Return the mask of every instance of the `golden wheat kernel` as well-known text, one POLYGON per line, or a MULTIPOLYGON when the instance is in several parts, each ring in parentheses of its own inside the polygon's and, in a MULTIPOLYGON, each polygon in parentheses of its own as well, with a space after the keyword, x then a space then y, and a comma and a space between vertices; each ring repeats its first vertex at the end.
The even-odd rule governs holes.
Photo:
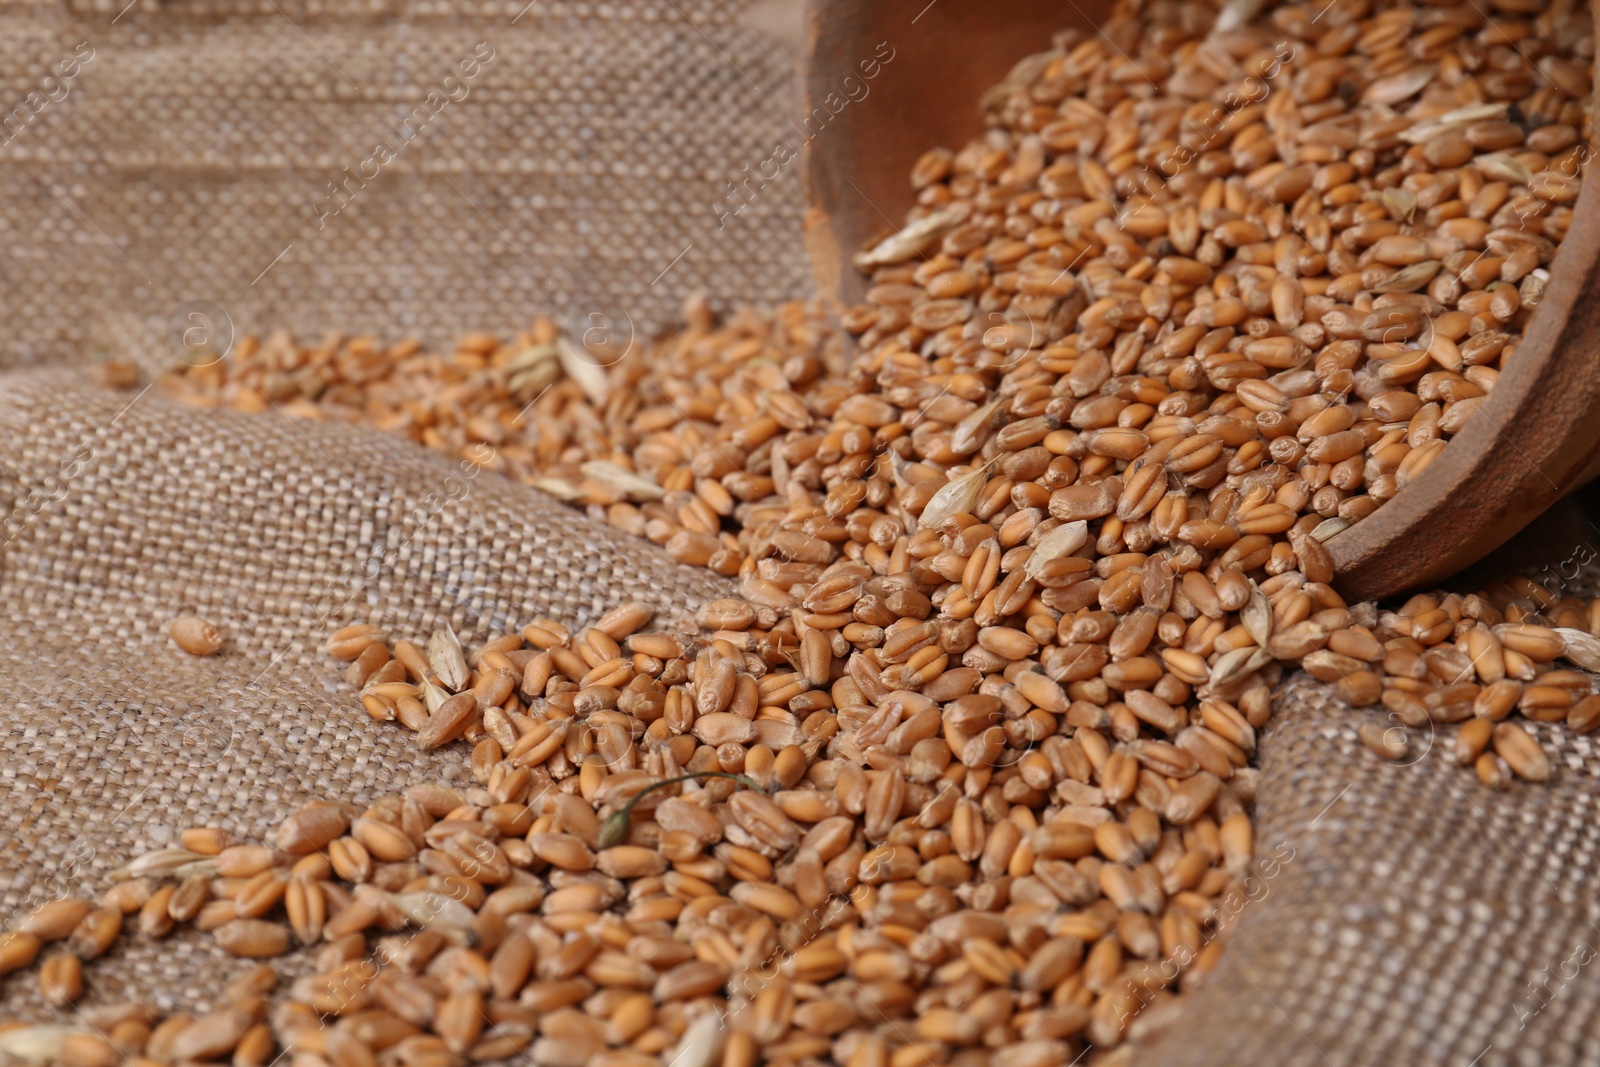
POLYGON ((214 625, 199 617, 186 615, 174 619, 169 625, 168 632, 173 642, 184 651, 197 656, 208 656, 214 654, 222 647, 223 641, 221 633, 214 625))

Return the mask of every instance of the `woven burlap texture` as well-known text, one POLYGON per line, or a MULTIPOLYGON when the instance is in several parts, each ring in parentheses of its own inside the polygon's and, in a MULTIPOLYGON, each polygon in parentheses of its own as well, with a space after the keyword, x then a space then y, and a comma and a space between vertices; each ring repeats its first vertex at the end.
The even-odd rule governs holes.
POLYGON ((1340 1065, 1426 1064, 1444 1067, 1593 1064, 1600 1061, 1600 905, 1595 880, 1600 844, 1596 818, 1600 741, 1572 734, 1559 724, 1525 723, 1552 759, 1553 779, 1493 793, 1450 759, 1454 726, 1415 732, 1413 754, 1400 766, 1379 761, 1355 737, 1356 726, 1386 713, 1347 708, 1303 673, 1279 689, 1274 722, 1263 735, 1256 843, 1259 867, 1227 936, 1221 964, 1204 987, 1161 1018, 1143 1019, 1154 1031, 1136 1062, 1187 1067, 1229 1064, 1340 1065))
MULTIPOLYGON (((711 571, 682 567, 653 546, 623 536, 498 475, 464 476, 461 464, 402 440, 362 427, 172 407, 156 394, 110 393, 76 386, 60 372, 16 372, 0 377, 0 514, 8 516, 0 558, 0 920, 13 922, 36 900, 106 886, 106 873, 142 851, 168 845, 185 825, 223 825, 243 840, 259 840, 298 803, 318 796, 362 802, 422 781, 470 785, 462 749, 422 753, 406 729, 369 721, 322 645, 333 627, 364 620, 416 642, 448 622, 469 642, 548 616, 579 626, 632 599, 659 609, 653 625, 669 629, 693 606, 727 588, 711 571), (165 623, 182 612, 209 618, 228 636, 220 655, 199 659, 178 650, 164 634, 165 623)), ((157 944, 133 937, 90 969, 91 1004, 138 997, 172 1010, 207 1002, 241 966, 198 937, 157 944)), ((32 972, 0 978, 0 1000, 10 1012, 42 1016, 32 972)))
MULTIPOLYGON (((459 463, 365 427, 173 407, 157 393, 105 393, 53 372, 14 372, 0 379, 0 507, 8 518, 0 564, 0 786, 0 914, 14 920, 33 899, 104 888, 106 872, 136 853, 169 843, 182 826, 209 822, 257 839, 300 800, 325 796, 359 803, 423 780, 467 784, 464 750, 421 754, 403 729, 367 720, 320 645, 333 625, 364 618, 414 640, 446 621, 473 638, 546 614, 578 626, 624 599, 654 604, 666 625, 724 585, 492 473, 466 478, 459 463), (171 646, 162 624, 181 611, 208 616, 229 636, 221 656, 197 660, 171 646)), ((1263 735, 1256 888, 1230 928, 1223 964, 1201 991, 1137 1020, 1153 1047, 1138 1063, 1472 1064, 1595 1062, 1600 991, 1588 962, 1600 944, 1591 874, 1600 840, 1593 809, 1596 744, 1555 727, 1533 726, 1557 767, 1553 782, 1492 794, 1448 760, 1448 733, 1418 737, 1420 757, 1401 767, 1379 762, 1355 738, 1357 724, 1382 713, 1346 709, 1302 675, 1281 690, 1274 723, 1263 735)), ((133 935, 90 968, 91 1005, 138 995, 170 1010, 205 1008, 223 979, 243 968, 199 936, 154 943, 133 935)), ((0 980, 7 1011, 44 1019, 31 970, 0 980)))
MULTIPOLYGON (((108 353, 167 363, 185 302, 205 300, 243 332, 413 334, 438 348, 469 329, 516 330, 536 311, 584 324, 623 317, 643 336, 672 320, 685 293, 763 304, 806 291, 794 168, 730 201, 727 183, 759 168, 786 134, 794 44, 764 6, 722 2, 354 2, 21 2, 0 4, 0 110, 28 109, 0 134, 0 303, 7 325, 0 366, 87 361, 108 353), (401 126, 439 91, 425 121, 401 126)), ((0 924, 61 892, 99 893, 111 868, 201 822, 256 839, 305 798, 363 801, 423 780, 466 784, 465 752, 420 753, 403 729, 367 720, 320 644, 335 624, 364 618, 414 640, 448 620, 469 640, 546 613, 574 626, 629 598, 653 603, 665 622, 723 586, 527 490, 365 428, 172 408, 155 395, 99 393, 59 373, 13 372, 0 379, 0 924), (174 649, 162 629, 179 612, 205 614, 229 635, 221 656, 198 660, 174 649)), ((1355 726, 1382 713, 1344 709, 1302 676, 1285 687, 1262 745, 1258 851, 1279 863, 1230 928, 1222 965, 1202 991, 1140 1017, 1142 1061, 1157 1064, 1576 1064, 1600 1061, 1600 967, 1595 894, 1594 744, 1535 726, 1558 768, 1553 783, 1491 794, 1450 763, 1444 735, 1407 767, 1382 765, 1359 745, 1355 726)), ((89 968, 89 1005, 138 996, 166 1010, 204 1010, 242 964, 182 932, 162 943, 131 936, 89 968)), ((46 1019, 32 970, 0 979, 7 1015, 46 1019)))
POLYGON ((674 321, 684 295, 700 291, 730 303, 776 303, 806 290, 798 167, 770 165, 779 139, 798 144, 791 125, 799 0, 450 0, 198 0, 10 0, 0 4, 0 234, 0 303, 7 325, 0 366, 113 352, 164 364, 190 320, 190 301, 206 301, 207 327, 240 335, 284 328, 305 339, 336 332, 448 345, 467 330, 515 331, 537 312, 591 325, 594 316, 647 337, 674 321))

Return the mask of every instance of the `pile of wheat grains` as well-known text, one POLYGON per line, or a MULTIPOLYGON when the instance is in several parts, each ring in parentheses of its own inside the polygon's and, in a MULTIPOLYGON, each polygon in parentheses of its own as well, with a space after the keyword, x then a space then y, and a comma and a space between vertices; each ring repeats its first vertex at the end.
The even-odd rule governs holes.
POLYGON ((137 858, 100 901, 54 901, 0 943, 0 972, 48 955, 38 979, 59 1003, 81 995, 82 961, 107 950, 127 915, 145 937, 191 922, 245 958, 315 945, 317 972, 271 1000, 271 968, 249 971, 214 1014, 160 1022, 138 1005, 92 1009, 98 1031, 0 1030, 0 1044, 95 1067, 130 1059, 263 1064, 285 1049, 300 1067, 446 1067, 525 1054, 550 1067, 666 1064, 1037 1065, 1120 1060, 1146 1009, 1207 977, 1251 866, 1255 742, 1286 664, 1332 683, 1352 706, 1384 705, 1360 730, 1378 755, 1405 758, 1412 729, 1454 723, 1453 754, 1490 787, 1552 774, 1547 754, 1513 716, 1594 730, 1600 709, 1587 668, 1600 667, 1600 608, 1519 579, 1475 595, 1421 595, 1390 611, 1340 599, 1323 542, 1394 496, 1478 411, 1539 300, 1586 162, 1593 38, 1587 7, 1566 3, 1212 5, 1166 2, 1122 6, 1100 34, 1066 33, 986 97, 989 131, 958 152, 931 151, 913 171, 917 202, 905 228, 857 256, 872 289, 843 319, 859 355, 807 304, 716 321, 702 301, 689 305, 683 332, 604 367, 544 321, 513 341, 473 336, 447 356, 356 339, 303 348, 280 336, 164 383, 190 402, 365 421, 531 483, 731 580, 730 596, 703 606, 699 634, 650 632, 650 608, 625 604, 580 633, 543 619, 466 652, 451 633, 389 635, 355 624, 330 640, 369 716, 414 730, 424 746, 471 743, 471 789, 419 786, 367 806, 309 803, 264 845, 196 827, 178 848, 137 858))

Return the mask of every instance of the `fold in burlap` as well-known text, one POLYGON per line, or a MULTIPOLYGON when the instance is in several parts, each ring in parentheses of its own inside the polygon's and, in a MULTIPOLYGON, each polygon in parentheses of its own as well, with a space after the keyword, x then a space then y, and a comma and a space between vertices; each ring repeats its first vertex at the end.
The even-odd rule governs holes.
MULTIPOLYGON (((652 626, 671 629, 687 609, 727 587, 712 571, 683 567, 646 542, 633 540, 495 474, 464 475, 461 464, 397 438, 358 426, 176 408, 155 394, 111 393, 75 385, 66 374, 32 372, 0 376, 0 515, 7 516, 0 557, 0 922, 11 922, 33 902, 76 891, 98 894, 108 872, 142 851, 168 845, 186 825, 220 824, 243 840, 259 840, 298 803, 318 796, 362 802, 420 781, 469 784, 464 748, 425 753, 398 724, 370 722, 323 646, 333 627, 364 620, 416 642, 448 622, 469 642, 546 615, 578 627, 631 599, 658 609, 652 626), (228 637, 220 655, 199 659, 177 649, 164 634, 167 622, 183 612, 207 617, 228 637)), ((168 1009, 196 1006, 242 967, 199 937, 152 944, 133 936, 89 969, 90 1004, 145 997, 168 1009)), ((0 979, 0 1000, 9 1010, 41 1015, 32 971, 0 979)))
MULTIPOLYGON (((1600 940, 1600 830, 1595 817, 1600 798, 1600 737, 1575 735, 1564 726, 1519 719, 1550 756, 1552 778, 1538 785, 1518 780, 1505 792, 1492 792, 1452 759, 1453 725, 1412 731, 1412 752, 1398 765, 1378 760, 1359 740, 1356 729, 1367 721, 1399 725, 1383 708, 1352 709, 1303 672, 1290 677, 1276 694, 1274 719, 1262 734, 1256 834, 1257 870, 1230 922, 1221 963, 1202 989, 1176 1003, 1151 1008, 1135 1027, 1141 1062, 1189 1067, 1227 1063, 1320 1064, 1423 1064, 1444 1067, 1600 1063, 1600 940)), ((1537 524, 1449 584, 1461 593, 1479 590, 1499 576, 1524 574, 1563 599, 1599 596, 1600 483, 1557 503, 1537 524)))
MULTIPOLYGON (((139 851, 168 843, 185 824, 216 823, 247 839, 262 835, 296 802, 321 795, 360 802, 423 780, 467 783, 464 749, 422 754, 400 727, 368 721, 321 644, 334 625, 363 618, 413 640, 446 621, 473 638, 546 614, 577 626, 628 598, 657 605, 666 626, 691 603, 724 590, 723 582, 491 473, 465 479, 459 463, 365 427, 176 408, 156 394, 105 393, 45 372, 5 377, 0 459, 8 540, 0 560, 0 696, 7 710, 0 736, 0 915, 15 916, 34 895, 103 889, 105 873, 139 851), (181 611, 212 618, 229 637, 221 656, 198 660, 172 647, 162 625, 181 611)), ((1346 709, 1302 675, 1286 684, 1263 740, 1255 898, 1232 924, 1222 964, 1203 989, 1138 1021, 1155 1032, 1147 1063, 1460 1064, 1594 1062, 1600 971, 1581 965, 1600 952, 1600 913, 1590 880, 1600 842, 1593 811, 1596 742, 1532 724, 1558 768, 1551 783, 1492 794, 1450 761, 1444 730, 1406 767, 1381 763, 1356 740, 1356 725, 1380 712, 1346 709)), ((200 936, 153 943, 133 935, 89 969, 92 1004, 139 994, 168 1009, 204 1007, 222 979, 241 969, 200 936)), ((42 1018, 31 971, 0 980, 7 1009, 42 1018)))
MULTIPOLYGON (((191 327, 207 342, 284 328, 305 340, 333 331, 447 347, 468 330, 510 335, 544 312, 573 332, 631 330, 641 345, 696 291, 729 303, 774 303, 807 290, 797 169, 743 183, 789 131, 800 5, 784 0, 371 2, 364 0, 21 0, 0 5, 0 273, 1 367, 83 366, 106 356, 139 359, 151 373, 184 354, 191 327)), ((363 429, 170 410, 154 396, 86 394, 63 377, 0 377, 0 611, 0 924, 42 898, 104 889, 104 873, 194 823, 215 822, 251 839, 308 796, 363 799, 422 780, 466 781, 461 752, 421 754, 403 730, 367 722, 320 645, 337 623, 371 619, 415 640, 446 619, 475 637, 546 614, 575 625, 630 597, 678 612, 722 584, 490 474, 465 480, 457 464, 363 429), (229 633, 223 656, 199 661, 174 650, 161 630, 176 612, 199 612, 229 633)), ((131 938, 89 970, 90 1003, 141 995, 166 1008, 201 1006, 239 965, 180 932, 177 951, 131 938)), ((29 972, 0 979, 0 1004, 41 1015, 29 972)))
POLYGON ((1553 778, 1545 784, 1518 783, 1504 793, 1491 792, 1449 758, 1454 727, 1416 736, 1414 754, 1404 766, 1376 759, 1356 738, 1356 726, 1384 713, 1347 708, 1302 673, 1279 691, 1274 722, 1263 735, 1256 843, 1260 869, 1229 933, 1222 961, 1201 990, 1149 1022, 1156 1031, 1138 1062, 1186 1067, 1228 1064, 1322 1065, 1411 1064, 1445 1067, 1600 1063, 1600 899, 1595 892, 1600 840, 1596 811, 1600 742, 1551 724, 1524 723, 1552 757, 1553 778))
MULTIPOLYGON (((767 159, 785 130, 794 47, 780 4, 509 1, 449 5, 224 0, 147 9, 106 2, 20 2, 0 7, 0 111, 36 104, 0 138, 0 303, 7 329, 0 365, 82 364, 105 353, 163 363, 177 351, 168 331, 182 301, 212 301, 240 332, 416 334, 438 348, 471 328, 511 332, 540 310, 588 326, 592 312, 650 333, 695 289, 730 302, 771 302, 806 289, 797 180, 789 170, 729 201, 726 182, 767 159), (328 194, 453 73, 485 40, 495 54, 371 179, 328 194), (35 93, 83 41, 93 49, 58 101, 35 93)), ((174 409, 155 395, 98 393, 63 374, 11 373, 0 384, 0 924, 53 895, 103 891, 108 870, 202 822, 256 839, 307 797, 365 800, 422 781, 467 782, 465 751, 420 752, 404 729, 368 720, 320 645, 336 624, 368 619, 414 640, 447 620, 470 640, 546 613, 576 627, 628 598, 657 605, 662 624, 723 584, 490 473, 467 479, 456 462, 362 427, 174 409), (183 611, 211 618, 229 637, 221 656, 198 660, 174 649, 162 628, 183 611)), ((1412 766, 1386 766, 1360 747, 1355 727, 1378 712, 1345 710, 1303 676, 1287 684, 1263 739, 1257 851, 1278 863, 1230 928, 1223 962, 1202 990, 1141 1016, 1143 1062, 1158 1064, 1576 1064, 1600 1061, 1600 906, 1594 902, 1596 745, 1552 727, 1532 727, 1556 758, 1553 782, 1492 795, 1449 761, 1443 736, 1412 766)), ((168 1010, 203 1010, 241 963, 222 956, 207 937, 182 932, 161 943, 130 935, 88 969, 89 1005, 137 996, 168 1010)), ((0 979, 7 1015, 47 1019, 32 970, 0 979)))

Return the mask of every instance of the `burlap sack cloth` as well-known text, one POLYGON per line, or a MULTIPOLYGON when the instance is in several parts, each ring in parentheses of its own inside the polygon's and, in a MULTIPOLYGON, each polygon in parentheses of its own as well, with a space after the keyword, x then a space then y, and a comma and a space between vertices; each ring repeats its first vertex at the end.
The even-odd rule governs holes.
MULTIPOLYGON (((241 332, 282 325, 308 337, 333 328, 446 342, 465 328, 515 329, 533 312, 594 300, 650 329, 692 288, 747 302, 792 295, 804 285, 795 184, 778 182, 720 232, 711 206, 724 176, 766 156, 784 118, 792 43, 773 36, 771 13, 725 4, 354 5, 265 2, 140 10, 19 4, 0 11, 0 79, 18 101, 84 40, 95 55, 0 148, 4 241, 0 295, 8 363, 80 366, 105 352, 169 360, 168 322, 183 300, 211 300, 241 332), (452 100, 319 231, 312 205, 325 181, 367 160, 375 126, 396 120, 486 39, 495 49, 463 100, 452 100)), ((171 408, 157 394, 105 393, 81 383, 81 369, 0 375, 0 819, 0 920, 13 921, 37 899, 103 889, 107 870, 201 822, 253 839, 308 797, 367 799, 421 780, 467 781, 462 751, 421 754, 404 731, 368 721, 319 646, 334 625, 366 619, 414 640, 447 620, 470 640, 547 613, 578 627, 627 598, 655 604, 666 624, 721 583, 489 473, 465 480, 456 462, 362 427, 171 408), (178 612, 202 613, 229 634, 222 656, 196 660, 170 646, 162 627, 178 612)), ((1552 783, 1492 794, 1449 765, 1442 737, 1410 766, 1384 766, 1359 746, 1354 713, 1302 678, 1289 682, 1263 741, 1258 840, 1264 866, 1231 928, 1225 961, 1202 991, 1136 1019, 1146 1062, 1161 1064, 1593 1063, 1600 1058, 1597 903, 1594 744, 1535 726, 1558 768, 1552 783)), ((169 1010, 203 1010, 241 965, 190 933, 155 944, 133 935, 89 969, 89 1004, 141 997, 169 1010)), ((32 970, 0 980, 6 1015, 45 1018, 32 970)))

